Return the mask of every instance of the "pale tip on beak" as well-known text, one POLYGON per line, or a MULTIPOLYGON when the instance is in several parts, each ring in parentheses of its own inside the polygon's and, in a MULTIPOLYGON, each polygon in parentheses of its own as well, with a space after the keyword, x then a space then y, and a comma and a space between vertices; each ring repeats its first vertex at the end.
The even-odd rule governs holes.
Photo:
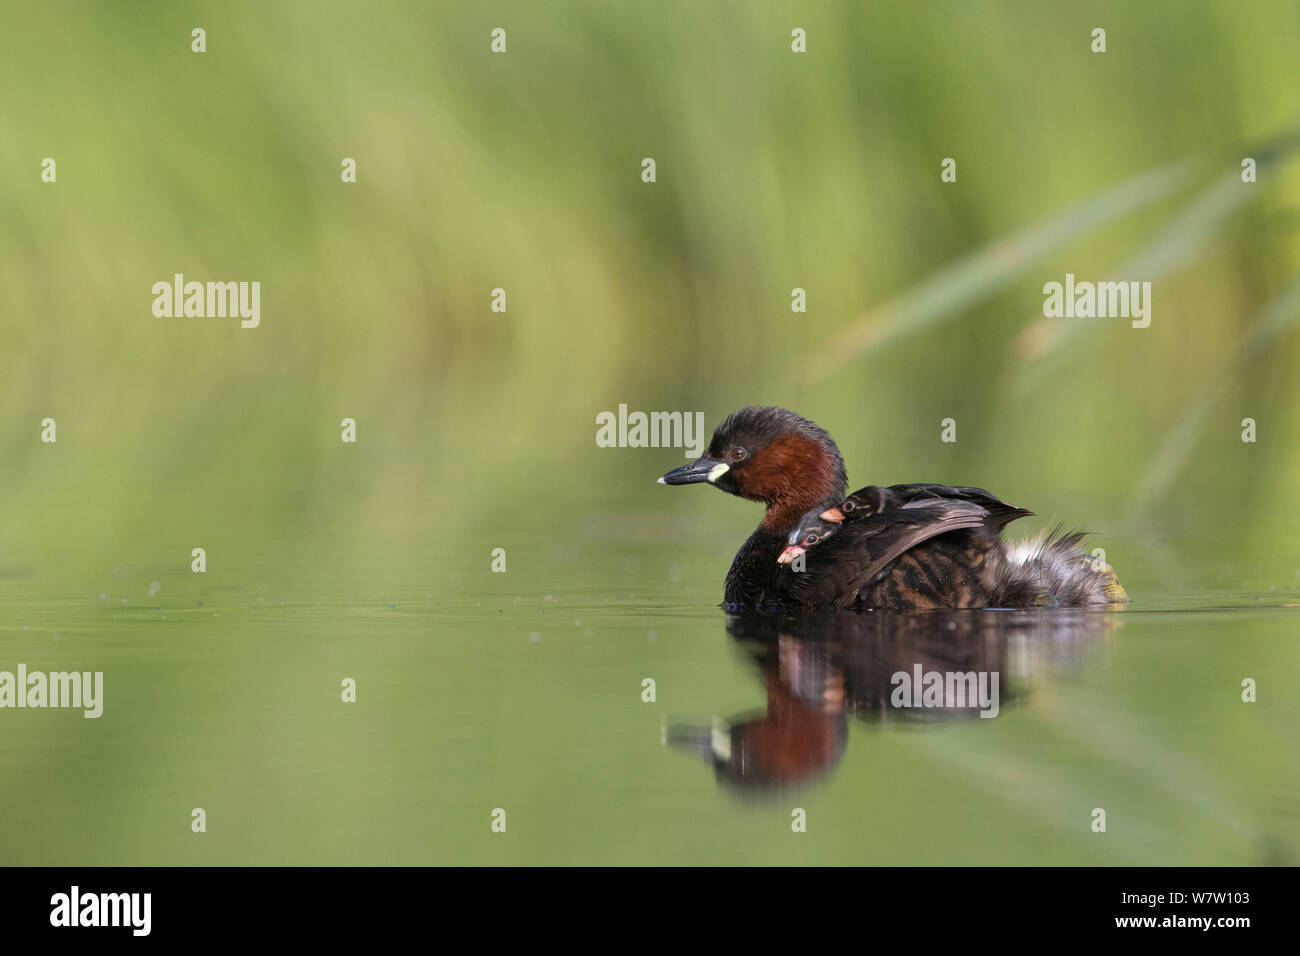
POLYGON ((778 563, 784 565, 791 563, 796 557, 804 553, 806 549, 799 546, 792 545, 786 547, 777 558, 778 563))
POLYGON ((662 484, 667 484, 662 476, 657 479, 657 483, 662 484))
POLYGON ((842 511, 837 507, 828 509, 820 514, 818 518, 837 524, 842 523, 844 516, 842 511))

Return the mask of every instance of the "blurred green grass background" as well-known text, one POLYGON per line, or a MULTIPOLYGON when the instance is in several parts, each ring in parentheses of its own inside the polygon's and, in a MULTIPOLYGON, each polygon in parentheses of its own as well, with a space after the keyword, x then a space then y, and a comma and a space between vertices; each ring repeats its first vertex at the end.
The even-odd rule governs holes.
MULTIPOLYGON (((1113 526, 1136 519, 1160 535, 1245 546, 1261 559, 1278 535, 1295 542, 1297 336, 1286 334, 1246 362, 1234 355, 1253 319, 1300 274, 1300 169, 1287 148, 1260 172, 1155 282, 1152 328, 1083 320, 1047 357, 1032 350, 1045 281, 1108 277, 1158 243, 1200 195, 1250 155, 1297 132, 1300 105, 1292 76, 1300 19, 1293 3, 1001 4, 424 4, 366 4, 155 4, 11 6, 2 43, 4 196, 0 459, 0 532, 16 554, 66 537, 48 534, 51 512, 86 523, 66 502, 93 485, 93 506, 126 515, 147 488, 151 522, 240 508, 319 528, 312 490, 345 484, 363 529, 455 526, 489 514, 516 519, 583 472, 581 494, 658 507, 642 480, 665 456, 594 448, 594 413, 617 407, 705 410, 710 424, 741 403, 784 403, 824 423, 843 445, 855 481, 958 479, 986 483, 1017 502, 1113 526), (995 255, 932 323, 912 329, 905 314, 866 355, 837 347, 836 334, 990 247, 1157 170, 1131 212, 1076 229, 1029 267, 998 277, 995 255), (172 276, 262 281, 262 327, 151 316, 151 283, 172 276), (1144 478, 1189 407, 1223 375, 1229 379, 1174 473, 1145 493, 1144 478), (336 427, 344 415, 358 419, 364 455, 342 455, 336 427), (60 422, 58 450, 34 441, 43 416, 60 422), (509 53, 487 53, 492 26, 509 29, 509 53), (958 443, 938 442, 940 419, 958 418, 958 443), (939 160, 958 159, 958 183, 939 183, 939 160), (341 157, 359 161, 359 183, 340 183, 341 157), (790 28, 808 30, 809 53, 790 53, 790 28), (1238 440, 1243 416, 1259 421, 1258 444, 1238 440), (58 160, 58 184, 39 182, 43 156, 58 160), (1094 25, 1110 32, 1105 55, 1088 50, 1094 25), (189 30, 207 29, 208 53, 190 53, 189 30), (790 289, 808 290, 808 313, 790 313, 790 289), (494 287, 508 289, 508 314, 488 310, 494 287), (641 157, 657 159, 658 183, 640 182, 641 157), (1173 181, 1158 172, 1190 159, 1201 165, 1173 181)), ((95 535, 83 533, 66 561, 95 548, 95 535)))

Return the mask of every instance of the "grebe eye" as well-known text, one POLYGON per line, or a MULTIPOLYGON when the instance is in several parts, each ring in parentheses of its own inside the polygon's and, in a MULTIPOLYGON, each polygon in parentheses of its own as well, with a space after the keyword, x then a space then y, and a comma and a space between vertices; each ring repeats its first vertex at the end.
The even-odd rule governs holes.
POLYGON ((819 536, 815 533, 811 533, 806 536, 805 540, 806 544, 811 545, 815 545, 819 540, 819 536))
POLYGON ((730 450, 729 458, 734 462, 738 462, 746 458, 747 452, 745 448, 737 446, 730 450))

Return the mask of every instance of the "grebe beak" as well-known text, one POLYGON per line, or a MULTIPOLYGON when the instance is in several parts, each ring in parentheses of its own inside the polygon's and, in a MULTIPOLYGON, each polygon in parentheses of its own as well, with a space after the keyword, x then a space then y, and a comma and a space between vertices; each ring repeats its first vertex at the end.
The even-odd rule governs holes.
POLYGON ((668 472, 658 479, 658 483, 670 485, 680 485, 703 482, 714 482, 729 470, 729 465, 708 456, 704 456, 693 462, 682 466, 668 472))

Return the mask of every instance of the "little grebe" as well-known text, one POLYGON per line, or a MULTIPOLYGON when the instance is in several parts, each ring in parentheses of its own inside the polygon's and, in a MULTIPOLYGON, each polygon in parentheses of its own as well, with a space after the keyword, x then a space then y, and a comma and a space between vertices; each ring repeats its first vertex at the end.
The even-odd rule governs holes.
POLYGON ((1009 505, 983 489, 933 484, 868 486, 845 498, 846 476, 841 456, 831 436, 814 423, 782 408, 750 406, 731 414, 715 431, 706 455, 659 478, 669 485, 707 482, 726 492, 767 504, 766 515, 735 557, 725 583, 724 601, 731 606, 783 605, 899 609, 1111 605, 1129 601, 1113 572, 1080 549, 1081 533, 1054 533, 1012 548, 1002 539, 1003 526, 1032 512, 1009 505))

